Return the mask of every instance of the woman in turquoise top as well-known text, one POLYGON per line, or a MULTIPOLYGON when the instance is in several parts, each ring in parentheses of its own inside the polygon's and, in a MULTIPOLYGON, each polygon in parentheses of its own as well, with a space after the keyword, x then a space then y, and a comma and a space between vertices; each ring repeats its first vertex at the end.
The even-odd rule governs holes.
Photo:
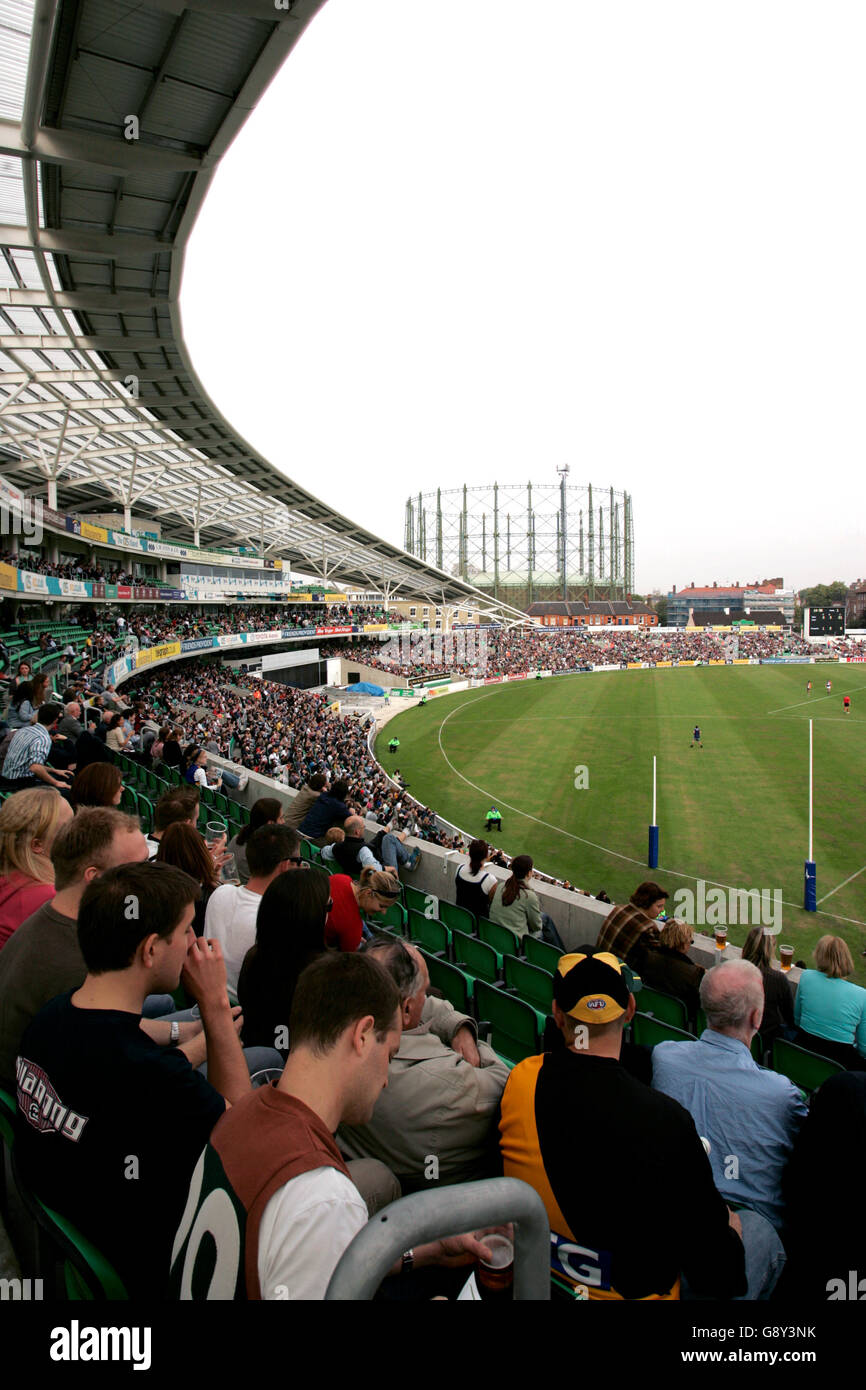
POLYGON ((799 1045, 832 1058, 851 1070, 866 1070, 866 990, 846 979, 854 972, 854 964, 849 948, 842 938, 826 935, 817 942, 814 954, 817 969, 802 971, 796 995, 794 1017, 800 1031, 795 1040, 799 1045))

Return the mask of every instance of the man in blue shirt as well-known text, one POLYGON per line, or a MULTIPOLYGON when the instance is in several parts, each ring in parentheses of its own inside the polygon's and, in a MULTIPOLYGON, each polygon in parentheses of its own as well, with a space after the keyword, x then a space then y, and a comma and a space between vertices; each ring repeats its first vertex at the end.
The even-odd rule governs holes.
POLYGON ((27 725, 15 733, 10 743, 2 768, 2 779, 8 788, 15 791, 31 787, 50 786, 62 791, 68 789, 71 773, 47 766, 52 749, 52 734, 62 713, 62 707, 57 704, 43 704, 38 710, 36 723, 27 725))
POLYGON ((717 1188, 728 1202, 756 1211, 778 1229, 783 1223, 782 1176, 807 1108, 800 1091, 783 1075, 757 1066, 749 1049, 763 1017, 764 995, 761 972, 749 962, 732 959, 706 972, 700 987, 700 1000, 709 1025, 696 1042, 662 1042, 653 1049, 653 1087, 678 1100, 690 1112, 700 1135, 710 1143, 710 1159, 717 1188))

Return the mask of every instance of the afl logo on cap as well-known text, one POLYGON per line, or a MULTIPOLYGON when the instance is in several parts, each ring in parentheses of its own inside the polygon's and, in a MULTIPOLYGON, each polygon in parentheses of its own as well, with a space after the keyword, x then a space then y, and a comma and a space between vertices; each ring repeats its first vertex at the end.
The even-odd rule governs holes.
POLYGON ((584 1000, 585 1006, 590 1009, 597 1010, 603 1010, 606 1006, 608 1001, 603 998, 588 998, 584 1000))

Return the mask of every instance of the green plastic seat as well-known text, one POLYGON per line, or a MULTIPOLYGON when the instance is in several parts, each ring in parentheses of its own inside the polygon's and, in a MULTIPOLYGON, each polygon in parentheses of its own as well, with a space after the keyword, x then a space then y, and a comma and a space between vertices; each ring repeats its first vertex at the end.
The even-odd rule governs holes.
POLYGON ((845 1070, 844 1066, 833 1060, 820 1054, 812 1052, 777 1036, 772 1043, 772 1069, 786 1076, 797 1086, 806 1093, 811 1093, 830 1077, 845 1070))
POLYGON ((519 940, 516 934, 511 929, 482 918, 478 925, 478 934, 481 940, 487 943, 502 956, 509 954, 516 956, 521 954, 519 940))
POLYGON ((477 1021, 489 1023, 491 1028, 490 1041, 494 1050, 508 1062, 515 1064, 527 1057, 537 1054, 540 1046, 538 1017, 535 1010, 528 1004, 480 980, 476 980, 474 999, 477 1021))
POLYGON ((455 904, 440 900, 439 907, 439 919, 453 930, 458 930, 471 935, 476 935, 478 930, 476 915, 469 910, 455 904))
POLYGON ((202 803, 212 807, 217 805, 214 790, 209 786, 200 788, 200 800, 202 803))
POLYGON ((64 1284, 67 1298, 71 1300, 106 1301, 128 1301, 129 1296, 123 1282, 111 1263, 74 1224, 45 1204, 28 1186, 16 1164, 15 1153, 13 1149, 13 1171, 18 1191, 27 1209, 46 1238, 51 1251, 63 1264, 64 1284))
POLYGON ((478 938, 455 930, 452 934, 452 951, 454 963, 477 980, 482 980, 493 985, 498 981, 502 966, 501 958, 492 947, 478 938))
POLYGON ((512 955, 504 955, 503 961, 505 989, 527 1002, 536 1010, 541 1010, 545 1015, 551 1011, 553 994, 553 976, 547 971, 512 955))
POLYGON ((138 815, 138 797, 136 791, 126 781, 124 783, 121 795, 120 809, 130 815, 138 815))
POLYGON ((661 1021, 654 1017, 640 1013, 636 1013, 632 1021, 632 1033, 634 1044, 651 1047, 662 1041, 696 1041, 695 1035, 689 1031, 661 1021))
POLYGON ((407 915, 405 910, 399 902, 393 902, 386 910, 382 916, 377 917, 377 921, 384 928, 393 930, 401 936, 405 935, 407 920, 407 915))
POLYGON ((442 921, 439 910, 440 906, 438 898, 432 894, 427 894, 409 884, 403 884, 404 902, 407 909, 416 911, 423 915, 427 915, 428 909, 433 908, 432 916, 442 921))
POLYGON ((139 765, 127 756, 124 755, 122 765, 122 773, 124 780, 128 781, 137 791, 143 784, 142 769, 139 765))
POLYGON ((531 964, 546 970, 552 974, 556 971, 559 960, 564 953, 557 947, 532 934, 527 934, 523 939, 524 951, 526 959, 531 964))
POLYGON ((240 811, 244 824, 247 825, 250 823, 251 813, 251 809, 247 806, 243 804, 240 804, 240 811))
POLYGON ((409 936, 412 941, 424 946, 429 953, 435 955, 446 956, 450 947, 450 934, 447 928, 437 919, 429 918, 411 909, 408 913, 408 924, 409 936))
POLYGON ((690 1021, 685 1003, 680 999, 665 992, 654 989, 643 984, 640 994, 640 1012, 675 1027, 689 1030, 690 1021))
POLYGON ((149 797, 142 792, 137 793, 138 813, 143 831, 147 836, 153 828, 155 811, 153 804, 149 797))
POLYGON ((440 990, 445 998, 459 1013, 472 1015, 472 979, 460 969, 439 957, 422 950, 428 966, 431 985, 440 990))

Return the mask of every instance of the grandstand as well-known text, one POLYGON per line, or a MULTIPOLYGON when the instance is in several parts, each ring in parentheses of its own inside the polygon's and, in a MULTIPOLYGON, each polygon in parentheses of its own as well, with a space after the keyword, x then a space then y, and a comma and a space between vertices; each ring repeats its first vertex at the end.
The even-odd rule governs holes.
MULTIPOLYGON (((558 949, 460 905, 455 874, 470 836, 400 785, 374 757, 368 723, 336 713, 347 665, 364 661, 419 716, 417 697, 449 685, 637 665, 723 664, 724 636, 701 631, 655 632, 646 606, 604 601, 612 632, 531 627, 523 610, 470 579, 368 532, 253 450, 204 392, 183 341, 179 300, 185 246, 220 159, 323 0, 168 0, 131 6, 116 0, 8 0, 0 9, 0 31, 10 78, 2 97, 4 222, 0 229, 0 510, 5 522, 0 587, 4 679, 47 675, 44 705, 128 706, 131 742, 105 756, 122 774, 121 807, 152 837, 160 802, 198 784, 197 830, 240 843, 263 796, 287 811, 320 771, 349 783, 348 802, 366 820, 365 839, 382 854, 382 834, 392 825, 422 851, 418 863, 375 884, 329 868, 312 833, 278 864, 303 861, 322 898, 341 892, 361 924, 420 947, 433 990, 466 1018, 461 1062, 469 1067, 477 1031, 509 1069, 538 1054, 550 1037, 558 949), (389 645, 422 627, 394 618, 394 604, 408 601, 472 611, 487 644, 470 659, 433 649, 396 656, 389 645), (228 666, 223 658, 292 650, 329 664, 327 686, 302 691, 228 666), (145 732, 181 729, 186 768, 147 753, 145 732), (234 789, 187 776, 202 745, 212 766, 250 778, 234 789)), ((49 1202, 20 1155, 22 1125, 34 1120, 34 1109, 0 1086, 1 1215, 13 1239, 14 1258, 0 1244, 0 1276, 44 1278, 49 1299, 123 1300, 130 1290, 87 1226, 49 1202)), ((549 1221, 528 1184, 489 1179, 448 1192, 445 1186, 392 1207, 397 1256, 424 1238, 518 1219, 515 1296, 549 1298, 549 1221)), ((540 859, 536 890, 570 951, 596 938, 613 905, 547 873, 540 859)), ((706 1020, 663 991, 635 988, 639 1008, 627 1037, 637 1047, 695 1038, 706 1020)), ((781 1039, 754 1047, 763 1065, 810 1094, 839 1069, 831 1059, 781 1039)), ((369 1221, 318 1296, 359 1297, 366 1287, 349 1255, 385 1275, 395 1251, 359 1256, 377 1232, 369 1221)), ((236 1070, 208 1052, 210 1101, 248 1105, 249 1078, 230 1027, 221 1041, 236 1070)), ((812 647, 787 633, 739 631, 740 661, 810 660, 812 647)), ((204 987, 197 996, 205 1028, 186 1035, 198 1067, 232 996, 219 988, 211 1017, 204 987)), ((179 1044, 169 1013, 190 1013, 194 997, 176 983, 171 1008, 155 1017, 160 1048, 179 1044)), ((0 950, 0 1016, 9 1005, 8 964, 23 948, 29 912, 0 950)), ((863 648, 851 640, 822 648, 822 659, 864 660, 863 648)), ((10 822, 26 793, 4 777, 0 797, 10 822)), ((130 1249, 143 1245, 155 1213, 144 1196, 130 1249)), ((628 564, 610 565, 612 589, 631 575, 630 530, 622 513, 628 564)), ((70 1125, 69 1103, 52 1090, 45 1118, 70 1125)), ((85 860, 94 884, 130 864, 85 860)), ((593 603, 574 602, 549 617, 594 618, 593 603)), ((696 938, 693 957, 707 965, 716 960, 712 940, 696 938)), ((489 870, 499 892, 513 861, 503 855, 489 870)), ((172 941, 181 920, 173 918, 150 935, 172 941)), ((184 1165, 173 1146, 161 1183, 184 1165)), ((94 1218, 113 1214, 112 1202, 100 1193, 94 1218)), ((314 1233, 303 1258, 313 1265, 319 1247, 314 1233)), ((154 1127, 164 1112, 156 1099, 147 1114, 154 1127)), ((382 717, 376 696, 357 707, 382 717)), ((35 1093, 23 1068, 19 1098, 35 1093)), ((10 687, 5 712, 20 708, 10 687)))

